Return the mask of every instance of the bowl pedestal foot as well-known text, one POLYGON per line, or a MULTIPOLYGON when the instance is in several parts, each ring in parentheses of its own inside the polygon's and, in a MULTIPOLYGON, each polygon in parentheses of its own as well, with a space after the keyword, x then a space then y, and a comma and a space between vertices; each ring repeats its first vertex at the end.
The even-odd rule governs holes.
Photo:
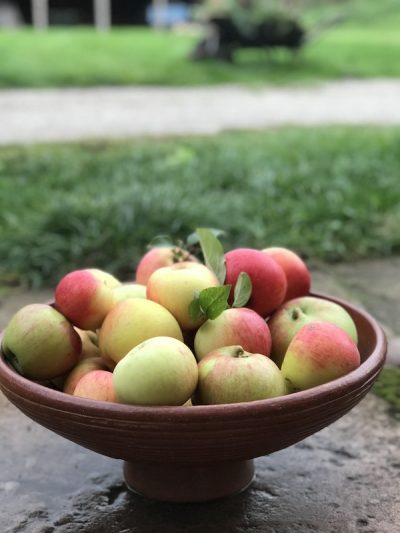
POLYGON ((239 493, 247 488, 253 480, 254 474, 254 460, 249 460, 205 464, 200 466, 172 463, 168 464, 154 463, 148 463, 124 462, 124 475, 126 484, 130 490, 152 499, 169 502, 204 502, 239 493))

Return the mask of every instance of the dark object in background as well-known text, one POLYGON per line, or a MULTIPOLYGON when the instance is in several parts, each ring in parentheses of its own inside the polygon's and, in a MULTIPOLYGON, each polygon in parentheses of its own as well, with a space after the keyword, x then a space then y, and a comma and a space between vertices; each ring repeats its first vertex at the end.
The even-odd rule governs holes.
POLYGON ((191 54, 191 58, 197 60, 213 58, 229 61, 233 61, 233 56, 236 49, 243 48, 262 48, 266 49, 283 48, 296 52, 302 48, 306 40, 306 32, 299 22, 293 19, 275 16, 270 16, 255 26, 253 30, 249 33, 245 32, 238 27, 230 17, 217 17, 210 19, 208 33, 204 39, 197 44, 191 54))

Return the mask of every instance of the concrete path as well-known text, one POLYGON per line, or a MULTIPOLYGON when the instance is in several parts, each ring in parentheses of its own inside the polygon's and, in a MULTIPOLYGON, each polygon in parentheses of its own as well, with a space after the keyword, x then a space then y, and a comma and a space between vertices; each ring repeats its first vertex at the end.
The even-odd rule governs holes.
MULTIPOLYGON (((159 533, 248 533, 397 533, 400 529, 399 458, 400 422, 389 416, 385 402, 371 393, 352 410, 337 422, 290 448, 256 460, 256 477, 250 488, 240 495, 209 503, 172 505, 149 500, 129 492, 124 485, 121 461, 101 456, 72 443, 34 423, 16 409, 0 392, 0 502, 0 531, 6 533, 78 533, 159 533)), ((312 289, 346 298, 364 307, 382 323, 391 342, 390 365, 400 365, 400 345, 392 342, 400 337, 399 307, 400 295, 399 273, 400 257, 384 261, 371 261, 322 267, 312 272, 312 289)), ((0 301, 0 329, 5 325, 12 313, 27 303, 45 301, 52 297, 50 291, 14 293, 0 301)))
POLYGON ((116 138, 152 135, 157 136, 176 134, 211 134, 229 129, 264 128, 286 125, 354 124, 400 125, 400 80, 383 80, 334 82, 308 87, 278 88, 263 88, 255 89, 231 86, 196 88, 171 88, 141 87, 52 90, 0 90, 0 144, 25 143, 48 141, 76 140, 91 138, 116 138))

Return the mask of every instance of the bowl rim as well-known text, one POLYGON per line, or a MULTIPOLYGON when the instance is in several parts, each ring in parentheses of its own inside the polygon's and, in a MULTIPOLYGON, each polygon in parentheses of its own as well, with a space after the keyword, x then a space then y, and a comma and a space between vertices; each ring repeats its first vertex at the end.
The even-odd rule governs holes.
MULTIPOLYGON (((247 418, 265 411, 276 411, 281 412, 292 407, 300 408, 312 405, 318 396, 319 402, 327 403, 352 392, 354 388, 375 379, 381 370, 385 362, 387 347, 386 335, 377 320, 365 310, 343 299, 321 293, 311 292, 307 295, 329 300, 355 312, 373 329, 375 344, 373 351, 359 367, 344 376, 306 390, 268 399, 237 403, 214 405, 174 406, 138 406, 87 399, 73 396, 30 380, 17 373, 9 364, 0 349, 0 389, 6 394, 17 395, 26 402, 36 404, 59 411, 65 411, 83 416, 102 418, 106 417, 117 419, 145 420, 149 422, 170 422, 171 420, 183 422, 194 422, 221 416, 236 418, 247 418)), ((0 346, 4 335, 0 332, 0 346)))

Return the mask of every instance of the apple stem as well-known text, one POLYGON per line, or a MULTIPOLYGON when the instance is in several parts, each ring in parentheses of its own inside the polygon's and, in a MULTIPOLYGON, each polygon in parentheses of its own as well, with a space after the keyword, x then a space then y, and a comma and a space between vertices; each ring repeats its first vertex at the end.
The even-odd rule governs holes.
POLYGON ((294 308, 292 311, 292 315, 291 315, 293 320, 297 320, 299 318, 300 314, 299 310, 298 308, 294 308))
POLYGON ((242 357, 244 356, 245 352, 242 347, 238 347, 236 351, 235 352, 234 357, 242 357))

